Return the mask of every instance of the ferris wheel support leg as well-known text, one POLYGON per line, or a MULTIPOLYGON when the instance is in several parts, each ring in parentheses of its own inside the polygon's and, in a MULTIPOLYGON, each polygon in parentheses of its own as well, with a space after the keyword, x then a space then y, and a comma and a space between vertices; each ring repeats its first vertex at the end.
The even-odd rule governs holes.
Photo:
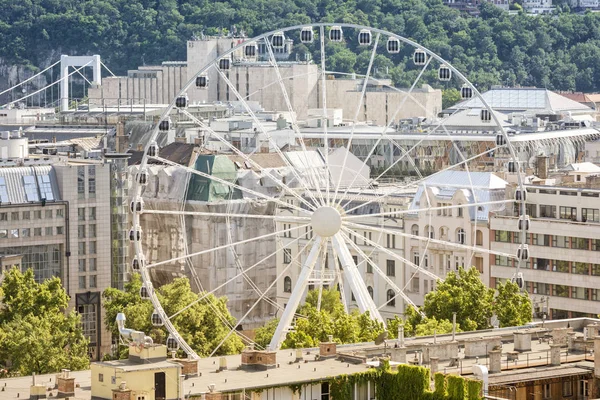
POLYGON ((316 237, 315 241, 304 264, 303 264, 301 272, 290 296, 289 300, 270 343, 268 347, 271 350, 278 350, 285 339, 288 330, 293 320, 295 313, 306 288, 308 281, 313 270, 321 249, 321 245, 322 241, 320 237, 316 237))
POLYGON ((385 326, 385 322, 369 293, 357 267, 354 262, 350 253, 340 232, 332 237, 332 244, 338 256, 348 283, 356 299, 360 312, 362 313, 369 311, 371 318, 380 322, 385 326))

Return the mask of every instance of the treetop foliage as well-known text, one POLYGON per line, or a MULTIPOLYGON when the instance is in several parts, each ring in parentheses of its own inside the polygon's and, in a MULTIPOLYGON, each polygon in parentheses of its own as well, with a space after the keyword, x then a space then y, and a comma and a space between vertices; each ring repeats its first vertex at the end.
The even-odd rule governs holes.
MULTIPOLYGON (((320 21, 352 23, 385 29, 412 39, 435 52, 450 62, 482 89, 497 84, 545 87, 554 90, 600 91, 600 17, 599 13, 573 14, 564 5, 556 15, 531 17, 522 13, 511 15, 488 3, 482 3, 480 18, 474 18, 443 5, 442 0, 258 0, 251 1, 175 0, 26 0, 20 1, 0 0, 0 51, 6 63, 39 66, 47 65, 56 58, 55 54, 100 54, 113 71, 121 74, 140 65, 158 64, 166 60, 181 60, 186 58, 186 41, 194 35, 226 33, 231 29, 244 32, 250 37, 281 27, 320 21)), ((419 72, 410 61, 410 52, 402 50, 398 55, 379 54, 375 62, 376 75, 391 77, 395 85, 408 86, 419 72)), ((368 55, 352 52, 343 45, 329 43, 331 69, 349 72, 361 69, 368 55)), ((424 79, 440 87, 446 88, 434 79, 435 70, 424 79)), ((306 46, 298 46, 295 52, 306 52, 306 46)), ((317 59, 316 49, 309 49, 317 59)))
POLYGON ((8 370, 9 375, 13 374, 30 375, 34 373, 42 374, 60 371, 65 368, 73 370, 84 369, 90 365, 87 350, 88 342, 83 333, 79 316, 74 310, 66 312, 69 299, 59 278, 48 279, 42 283, 36 283, 31 268, 24 273, 14 267, 5 273, 0 289, 0 366, 8 370))

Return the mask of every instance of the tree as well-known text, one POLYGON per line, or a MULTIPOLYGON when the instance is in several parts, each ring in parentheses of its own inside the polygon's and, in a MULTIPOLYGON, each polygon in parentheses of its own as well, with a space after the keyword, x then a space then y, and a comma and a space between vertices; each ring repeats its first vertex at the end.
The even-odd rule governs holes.
POLYGON ((19 269, 13 268, 5 273, 0 292, 0 364, 9 365, 9 374, 18 373, 22 375, 41 374, 59 371, 64 368, 74 370, 84 369, 89 366, 88 349, 88 342, 83 334, 80 317, 74 310, 67 312, 69 298, 61 284, 60 279, 55 277, 40 283, 35 282, 33 271, 29 269, 23 274, 19 269))
POLYGON ((450 88, 442 91, 442 108, 445 109, 456 104, 457 103, 461 100, 461 96, 460 91, 455 88, 450 88))
POLYGON ((463 329, 467 331, 471 330, 486 329, 490 327, 489 321, 492 315, 492 303, 494 290, 486 287, 480 279, 478 270, 474 267, 467 270, 461 267, 457 272, 450 272, 443 282, 438 282, 436 290, 427 294, 424 301, 423 310, 428 317, 440 320, 452 320, 453 313, 456 312, 458 322, 463 329))
POLYGON ((520 292, 518 285, 510 281, 498 283, 497 294, 494 300, 492 309, 494 313, 498 318, 501 327, 520 326, 532 321, 532 304, 529 296, 525 293, 520 292))
MULTIPOLYGON (((421 323, 416 326, 415 332, 415 336, 428 336, 436 334, 444 334, 452 332, 452 322, 448 320, 438 320, 434 317, 429 318, 425 318, 421 323)), ((457 332, 461 331, 458 323, 457 325, 457 332)))
MULTIPOLYGON (((236 334, 229 334, 231 329, 235 324, 235 320, 227 309, 227 301, 225 297, 218 298, 210 294, 170 320, 187 343, 201 356, 208 356, 223 341, 220 347, 215 354, 219 355, 239 353, 245 345, 236 334)), ((127 319, 127 327, 144 332, 150 336, 158 343, 164 343, 167 333, 165 328, 152 326, 151 317, 153 310, 151 302, 140 298, 139 291, 142 285, 140 275, 135 273, 123 292, 113 288, 106 289, 103 294, 106 312, 105 321, 107 328, 112 330, 114 335, 118 334, 115 322, 116 314, 123 311, 127 319)), ((192 291, 187 278, 177 278, 171 283, 155 289, 161 303, 167 315, 173 315, 205 294, 197 294, 192 291)))

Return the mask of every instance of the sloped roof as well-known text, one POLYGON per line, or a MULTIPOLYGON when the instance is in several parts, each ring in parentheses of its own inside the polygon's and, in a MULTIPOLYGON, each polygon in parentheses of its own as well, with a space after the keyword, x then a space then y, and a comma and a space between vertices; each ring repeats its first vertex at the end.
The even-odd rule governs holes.
POLYGON ((0 193, 2 202, 14 204, 21 204, 33 202, 39 202, 43 197, 49 201, 61 199, 54 170, 52 166, 32 166, 30 167, 6 167, 0 168, 0 193), (9 200, 5 201, 4 186, 9 200), (31 186, 26 189, 26 178, 31 186))
MULTIPOLYGON (((172 142, 159 150, 159 155, 160 157, 184 166, 190 166, 193 161, 193 156, 197 146, 192 144, 176 142, 172 142)), ((129 159, 129 165, 136 165, 140 164, 144 153, 143 151, 130 151, 131 155, 129 159)), ((149 164, 156 164, 159 162, 154 160, 149 160, 149 164)))
POLYGON ((564 171, 574 171, 588 173, 600 173, 600 166, 590 162, 584 162, 580 163, 574 163, 570 164, 563 168, 564 171))
MULTIPOLYGON (((483 122, 481 119, 481 108, 473 108, 471 109, 461 110, 451 115, 445 120, 444 125, 446 127, 457 127, 480 128, 489 128, 496 127, 496 123, 492 120, 489 122, 483 122)), ((513 125, 507 120, 508 116, 493 109, 494 114, 500 122, 501 125, 507 127, 513 125)), ((443 131, 443 127, 439 127, 437 131, 443 131)), ((432 123, 438 125, 435 121, 432 123)))
MULTIPOLYGON (((593 112, 592 109, 578 102, 546 89, 536 88, 493 88, 482 94, 483 99, 494 109, 500 111, 523 111, 528 110, 540 113, 544 112, 549 113, 553 113, 566 111, 589 112, 593 112)), ((483 105, 479 98, 475 97, 458 104, 456 107, 473 108, 482 108, 483 105)))

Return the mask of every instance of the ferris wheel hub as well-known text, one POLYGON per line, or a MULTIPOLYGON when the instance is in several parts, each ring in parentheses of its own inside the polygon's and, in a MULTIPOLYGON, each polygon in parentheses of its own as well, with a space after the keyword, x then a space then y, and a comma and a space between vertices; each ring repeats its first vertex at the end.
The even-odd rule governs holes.
POLYGON ((316 209, 311 218, 311 226, 316 234, 321 237, 330 237, 335 235, 340 230, 342 223, 341 215, 337 209, 329 206, 323 206, 316 209))

